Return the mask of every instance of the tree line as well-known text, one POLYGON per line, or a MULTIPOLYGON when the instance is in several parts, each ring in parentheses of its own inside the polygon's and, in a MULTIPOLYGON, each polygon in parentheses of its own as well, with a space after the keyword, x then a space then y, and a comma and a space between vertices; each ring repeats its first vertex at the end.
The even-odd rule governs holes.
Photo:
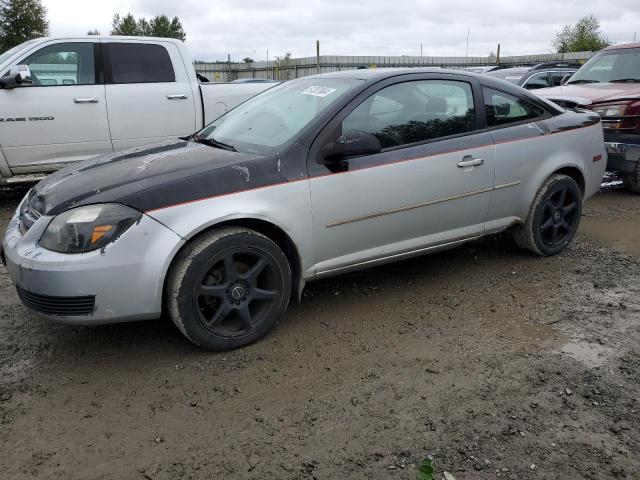
MULTIPOLYGON (((47 11, 40 0, 0 0, 0 53, 10 49, 28 40, 49 35, 49 22, 47 18, 47 11)), ((162 14, 148 20, 143 17, 137 19, 130 13, 123 16, 117 13, 113 17, 110 35, 139 36, 174 38, 186 41, 186 34, 180 20, 177 16, 171 19, 166 15, 162 14)), ((99 30, 94 29, 87 31, 87 35, 100 35, 99 30)))
MULTIPOLYGON (((0 0, 0 53, 31 39, 49 35, 49 22, 47 18, 47 11, 40 0, 0 0)), ((597 51, 611 44, 610 40, 602 33, 598 19, 591 14, 582 18, 575 25, 566 25, 556 33, 552 43, 556 50, 560 53, 579 51, 597 51)), ((186 40, 186 35, 179 17, 170 18, 163 14, 148 20, 143 17, 137 19, 130 13, 124 16, 117 13, 113 16, 111 35, 162 37, 186 40)), ((98 30, 93 29, 87 32, 88 35, 101 35, 98 30)), ((252 63, 253 59, 246 57, 243 62, 252 63)))

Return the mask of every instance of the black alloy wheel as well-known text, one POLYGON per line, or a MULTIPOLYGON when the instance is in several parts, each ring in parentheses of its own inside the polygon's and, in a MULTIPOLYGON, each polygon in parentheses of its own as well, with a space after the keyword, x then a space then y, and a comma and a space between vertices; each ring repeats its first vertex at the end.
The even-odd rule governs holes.
POLYGON ((569 242, 575 233, 579 222, 578 211, 578 201, 572 188, 564 187, 557 190, 547 197, 539 217, 539 223, 540 237, 543 243, 549 248, 554 249, 569 242))
POLYGON ((224 337, 235 337, 249 334, 256 329, 273 308, 277 308, 282 288, 277 279, 277 267, 274 260, 259 250, 240 246, 220 253, 205 266, 193 295, 194 308, 201 322, 213 335, 224 337))
POLYGON ((166 281, 165 294, 165 306, 172 320, 185 336, 194 343, 210 350, 221 351, 237 348, 258 341, 283 318, 291 295, 292 285, 292 275, 288 259, 280 247, 270 239, 255 231, 238 227, 228 227, 202 234, 189 242, 177 256, 173 263, 166 281))
POLYGON ((572 240, 578 229, 582 212, 583 193, 577 182, 571 177, 561 174, 552 174, 542 185, 536 194, 526 218, 522 224, 515 227, 513 232, 515 241, 521 248, 529 250, 541 256, 548 256, 560 253, 572 240))

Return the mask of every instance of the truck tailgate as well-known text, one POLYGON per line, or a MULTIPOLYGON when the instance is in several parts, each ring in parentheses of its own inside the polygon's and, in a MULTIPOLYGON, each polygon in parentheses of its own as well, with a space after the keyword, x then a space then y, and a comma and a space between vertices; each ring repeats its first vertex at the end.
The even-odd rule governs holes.
POLYGON ((263 83, 204 83, 200 84, 204 107, 204 121, 205 125, 213 121, 234 107, 254 96, 279 84, 279 82, 263 83))

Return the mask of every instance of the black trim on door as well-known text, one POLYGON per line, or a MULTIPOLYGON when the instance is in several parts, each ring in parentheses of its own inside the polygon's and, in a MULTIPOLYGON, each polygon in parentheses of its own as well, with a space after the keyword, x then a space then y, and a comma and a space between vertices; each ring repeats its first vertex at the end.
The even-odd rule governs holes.
POLYGON ((101 85, 105 83, 104 67, 103 63, 102 44, 100 43, 94 43, 94 60, 95 76, 96 84, 101 85))

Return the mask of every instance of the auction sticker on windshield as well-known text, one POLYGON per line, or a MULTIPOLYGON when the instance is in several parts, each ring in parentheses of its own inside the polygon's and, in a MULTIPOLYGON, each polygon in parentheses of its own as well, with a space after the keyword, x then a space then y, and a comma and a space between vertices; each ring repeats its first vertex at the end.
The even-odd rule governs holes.
POLYGON ((336 91, 336 89, 332 88, 317 86, 311 86, 301 92, 302 94, 315 96, 320 97, 325 97, 336 91))

